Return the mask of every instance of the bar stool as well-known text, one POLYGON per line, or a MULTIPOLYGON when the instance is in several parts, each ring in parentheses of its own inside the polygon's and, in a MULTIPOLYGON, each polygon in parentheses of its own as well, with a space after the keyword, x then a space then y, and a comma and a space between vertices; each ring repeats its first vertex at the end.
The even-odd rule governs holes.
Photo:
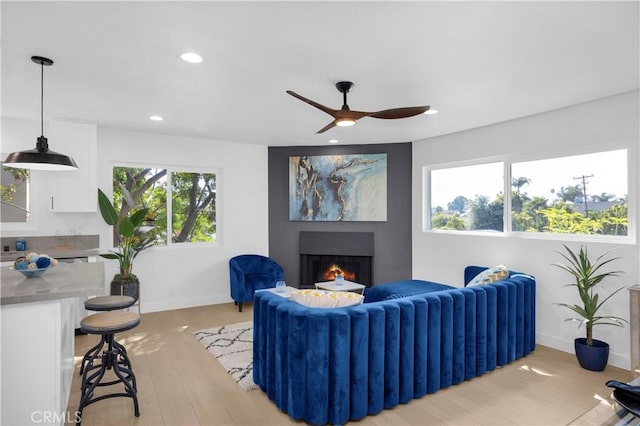
POLYGON ((112 295, 114 296, 100 296, 89 299, 84 302, 85 309, 92 311, 108 311, 124 309, 129 307, 133 305, 135 301, 132 297, 128 296, 112 295))
POLYGON ((123 346, 115 342, 115 334, 121 332, 135 328, 140 323, 140 316, 136 313, 125 311, 111 311, 98 313, 87 316, 80 323, 82 331, 91 334, 100 334, 105 341, 106 347, 103 351, 94 351, 88 358, 83 373, 81 388, 81 397, 77 415, 77 423, 81 425, 83 408, 100 400, 115 397, 129 397, 133 399, 135 416, 139 417, 139 407, 138 403, 136 379, 132 369, 131 363, 123 346), (94 397, 95 387, 115 385, 122 382, 124 386, 124 392, 118 392, 94 397), (117 379, 103 382, 102 381, 107 370, 113 370, 117 379), (101 360, 96 365, 97 359, 101 360))
MULTIPOLYGON (((133 305, 135 301, 132 297, 115 295, 116 296, 100 296, 89 299, 84 302, 85 309, 91 311, 110 311, 124 309, 133 305)), ((104 335, 102 335, 100 342, 86 352, 82 360, 79 372, 80 375, 82 375, 87 361, 90 357, 100 352, 106 343, 106 339, 104 335)), ((119 345, 125 353, 126 349, 118 343, 114 341, 114 345, 119 345)))

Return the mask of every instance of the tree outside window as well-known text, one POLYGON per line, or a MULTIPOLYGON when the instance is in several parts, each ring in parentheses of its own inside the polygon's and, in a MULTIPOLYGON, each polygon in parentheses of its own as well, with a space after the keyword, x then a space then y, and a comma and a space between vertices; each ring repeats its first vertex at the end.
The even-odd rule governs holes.
POLYGON ((114 205, 123 217, 127 214, 130 204, 138 208, 148 208, 149 212, 144 225, 152 227, 158 244, 215 242, 217 226, 216 219, 216 173, 198 172, 149 167, 143 168, 117 166, 113 170, 114 205), (130 203, 122 202, 127 193, 131 196, 130 203))
POLYGON ((511 229, 504 222, 504 195, 499 189, 505 186, 503 173, 504 163, 491 163, 431 170, 429 194, 431 203, 430 219, 431 229, 463 231, 488 230, 533 233, 626 236, 628 232, 627 150, 618 150, 524 162, 507 163, 511 171, 510 185, 511 229))

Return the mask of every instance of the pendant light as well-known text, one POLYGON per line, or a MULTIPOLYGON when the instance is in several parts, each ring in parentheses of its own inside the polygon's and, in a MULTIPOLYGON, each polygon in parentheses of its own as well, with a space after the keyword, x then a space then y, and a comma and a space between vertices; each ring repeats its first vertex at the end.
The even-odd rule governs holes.
POLYGON ((37 138, 36 148, 34 149, 10 153, 4 161, 3 166, 16 168, 51 171, 68 171, 77 170, 78 167, 73 159, 66 155, 49 150, 47 138, 44 137, 43 126, 43 82, 44 66, 49 66, 53 65, 53 61, 47 58, 36 56, 32 56, 31 61, 41 66, 41 136, 37 138))

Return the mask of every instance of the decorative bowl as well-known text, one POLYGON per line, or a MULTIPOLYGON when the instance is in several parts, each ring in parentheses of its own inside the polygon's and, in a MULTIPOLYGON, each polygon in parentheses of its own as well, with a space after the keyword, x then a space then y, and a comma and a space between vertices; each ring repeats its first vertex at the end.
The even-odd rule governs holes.
POLYGON ((20 273, 26 277, 27 278, 41 277, 50 267, 45 268, 33 269, 16 269, 12 267, 12 269, 20 273))

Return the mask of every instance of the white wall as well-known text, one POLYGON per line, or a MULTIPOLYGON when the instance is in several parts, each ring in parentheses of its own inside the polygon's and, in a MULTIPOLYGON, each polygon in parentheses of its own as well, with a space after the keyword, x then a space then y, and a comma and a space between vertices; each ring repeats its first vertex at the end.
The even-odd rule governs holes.
MULTIPOLYGON (((584 336, 584 328, 577 330, 575 323, 563 321, 572 315, 570 311, 553 303, 578 303, 575 289, 561 286, 569 281, 566 272, 550 265, 561 261, 557 252, 563 249, 561 243, 565 242, 571 247, 578 247, 580 243, 575 241, 495 236, 462 235, 423 232, 422 215, 423 192, 423 167, 436 164, 453 163, 472 159, 510 156, 514 158, 542 152, 559 152, 563 150, 591 145, 612 146, 627 146, 630 150, 630 170, 633 174, 630 198, 640 199, 637 171, 640 165, 638 91, 533 116, 455 134, 418 141, 413 146, 413 277, 463 286, 463 268, 470 264, 490 266, 503 263, 511 269, 535 275, 537 282, 537 343, 573 353, 573 338, 584 336)), ((591 253, 600 254, 611 249, 623 259, 617 262, 617 268, 626 271, 623 276, 605 283, 602 292, 607 294, 620 286, 629 286, 640 282, 639 273, 640 252, 636 236, 640 223, 636 209, 630 225, 635 240, 630 243, 586 243, 591 253)), ((610 364, 629 369, 629 328, 601 326, 595 328, 594 337, 606 341, 611 345, 610 364)), ((629 318, 628 292, 624 290, 611 299, 602 309, 602 313, 629 318)))
MULTIPOLYGON (((98 128, 98 186, 108 194, 112 191, 111 174, 113 165, 125 163, 204 167, 218 168, 218 201, 219 243, 215 246, 154 247, 142 252, 134 262, 134 273, 141 279, 141 311, 147 312, 230 302, 228 258, 241 253, 268 254, 267 161, 267 150, 265 146, 235 143, 103 128, 98 128)), ((49 213, 48 208, 48 179, 55 179, 55 172, 32 172, 33 198, 35 202, 32 206, 33 222, 27 227, 2 227, 2 236, 35 236, 81 234, 99 234, 102 253, 110 249, 111 228, 104 223, 99 213, 49 213)), ((2 153, 32 148, 39 133, 39 123, 34 121, 2 118, 2 153)), ((117 271, 117 261, 105 260, 107 282, 117 271)), ((55 151, 55 141, 49 140, 50 147, 55 151)))
MULTIPOLYGON (((184 137, 123 131, 103 128, 98 131, 99 185, 103 190, 111 187, 112 166, 123 162, 132 163, 165 164, 176 166, 210 167, 219 169, 218 180, 218 220, 220 232, 218 245, 199 247, 188 245, 176 247, 154 247, 142 252, 136 259, 133 272, 141 279, 141 295, 142 307, 145 312, 220 303, 230 301, 228 262, 229 258, 240 253, 268 254, 267 185, 267 148, 263 146, 196 139, 184 137)), ((101 233, 101 241, 108 242, 110 229, 105 227, 101 233)))

